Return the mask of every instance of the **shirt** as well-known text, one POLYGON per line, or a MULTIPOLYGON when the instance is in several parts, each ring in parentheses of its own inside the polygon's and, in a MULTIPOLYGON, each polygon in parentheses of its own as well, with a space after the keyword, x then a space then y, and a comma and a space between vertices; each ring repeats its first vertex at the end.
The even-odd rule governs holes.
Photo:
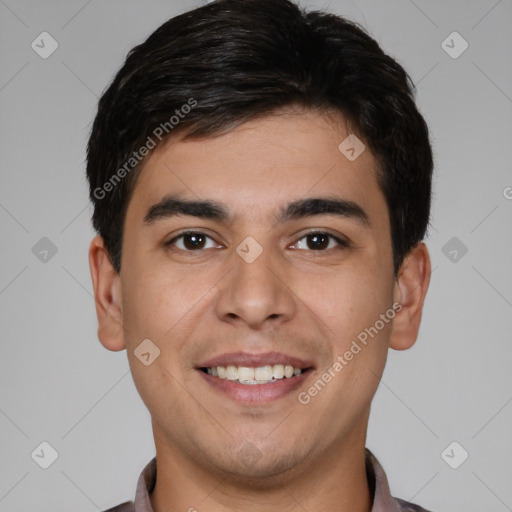
MULTIPOLYGON (((366 473, 371 495, 373 499, 373 505, 370 512, 429 512, 429 511, 415 504, 391 496, 388 480, 383 468, 377 459, 369 449, 365 447, 365 455, 366 473)), ((153 512, 149 497, 154 488, 156 480, 156 457, 154 457, 145 467, 139 477, 136 489, 135 501, 126 502, 103 512, 153 512)))

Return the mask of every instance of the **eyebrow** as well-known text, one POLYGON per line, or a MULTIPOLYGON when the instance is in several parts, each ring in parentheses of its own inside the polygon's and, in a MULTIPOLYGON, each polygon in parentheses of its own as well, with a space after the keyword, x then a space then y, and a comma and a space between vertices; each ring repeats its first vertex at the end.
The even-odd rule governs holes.
MULTIPOLYGON (((294 220, 320 215, 334 215, 354 219, 367 226, 370 225, 369 217, 365 210, 355 202, 337 197, 306 198, 294 201, 286 205, 278 214, 278 222, 283 223, 294 220)), ((232 217, 227 209, 223 204, 210 200, 191 200, 180 198, 176 196, 165 196, 162 200, 150 207, 144 218, 144 223, 149 225, 161 219, 182 215, 214 220, 226 223, 230 221, 232 217)))

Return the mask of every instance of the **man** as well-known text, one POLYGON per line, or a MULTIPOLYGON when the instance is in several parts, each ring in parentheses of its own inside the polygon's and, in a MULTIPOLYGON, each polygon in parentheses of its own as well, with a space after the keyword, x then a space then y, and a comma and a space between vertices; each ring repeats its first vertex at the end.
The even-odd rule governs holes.
POLYGON ((135 499, 110 510, 127 512, 308 511, 366 512, 423 511, 420 507, 392 497, 383 468, 365 444, 371 402, 385 366, 388 349, 405 350, 415 343, 430 275, 430 259, 423 240, 429 220, 432 161, 427 125, 414 104, 412 83, 405 71, 358 26, 335 15, 302 11, 289 0, 220 0, 167 21, 131 53, 100 100, 88 147, 87 172, 94 209, 93 224, 99 235, 91 243, 89 257, 102 345, 113 351, 126 349, 135 384, 151 415, 156 453, 139 478, 135 499))

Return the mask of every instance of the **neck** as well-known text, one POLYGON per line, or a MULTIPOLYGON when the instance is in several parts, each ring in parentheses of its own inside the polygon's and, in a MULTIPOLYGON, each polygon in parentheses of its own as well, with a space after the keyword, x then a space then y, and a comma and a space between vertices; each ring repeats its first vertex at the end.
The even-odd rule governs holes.
POLYGON ((155 443, 157 455, 157 480, 150 499, 154 512, 176 512, 181 511, 198 512, 229 512, 243 510, 247 512, 274 512, 279 509, 288 512, 303 512, 307 510, 318 512, 371 512, 373 498, 370 493, 365 466, 365 431, 361 431, 340 442, 313 460, 305 461, 300 467, 294 468, 293 473, 281 474, 270 477, 265 482, 241 480, 232 474, 207 471, 184 454, 164 441, 155 429, 155 443))

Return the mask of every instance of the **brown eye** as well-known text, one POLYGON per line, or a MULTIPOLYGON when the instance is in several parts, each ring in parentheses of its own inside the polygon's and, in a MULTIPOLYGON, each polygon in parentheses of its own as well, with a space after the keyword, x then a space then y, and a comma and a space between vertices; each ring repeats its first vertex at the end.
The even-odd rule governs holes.
POLYGON ((315 250, 322 250, 327 248, 329 244, 329 236, 325 234, 315 234, 306 236, 308 248, 315 250))
POLYGON ((191 250, 200 249, 204 247, 206 237, 200 234, 188 234, 183 237, 183 242, 186 249, 191 250))
POLYGON ((324 251, 328 249, 335 248, 336 246, 341 247, 347 247, 350 245, 345 241, 328 233, 320 232, 314 232, 307 235, 301 238, 297 243, 297 248, 310 250, 317 251, 324 251))
POLYGON ((185 251, 196 251, 208 248, 216 247, 216 245, 211 238, 203 233, 195 232, 185 232, 165 244, 168 246, 174 246, 179 249, 185 251), (208 247, 208 242, 210 244, 208 247))

